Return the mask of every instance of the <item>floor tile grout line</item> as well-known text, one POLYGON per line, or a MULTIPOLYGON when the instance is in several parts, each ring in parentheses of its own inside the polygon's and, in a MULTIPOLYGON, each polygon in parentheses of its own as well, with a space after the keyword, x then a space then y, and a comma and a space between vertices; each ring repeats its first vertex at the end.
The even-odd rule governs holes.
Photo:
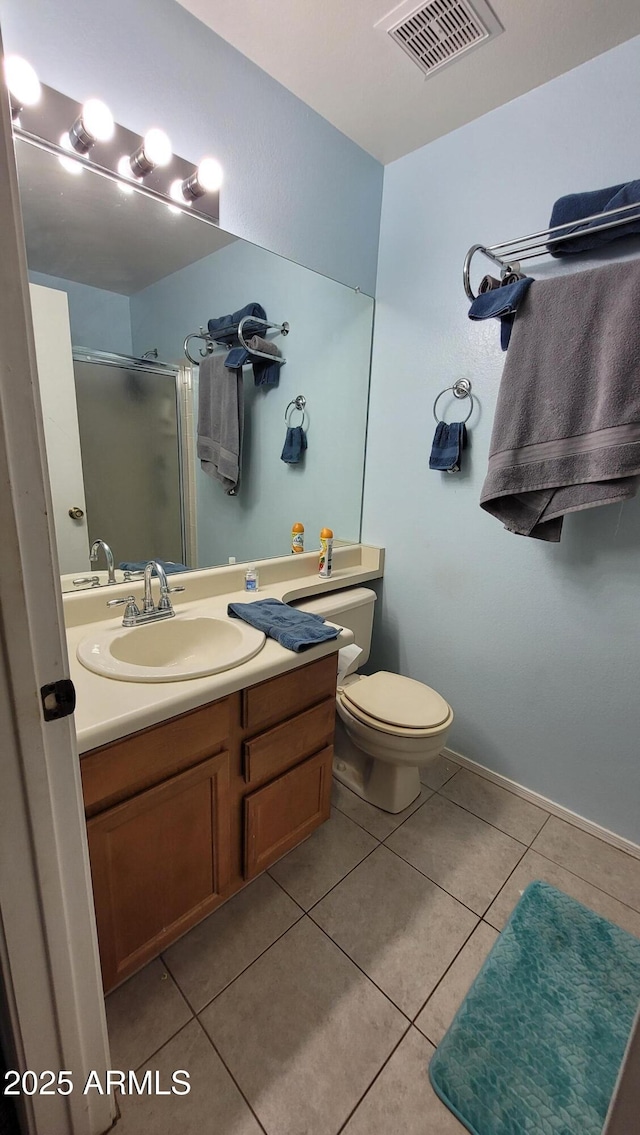
POLYGON ((197 1018, 194 1012, 188 1020, 184 1022, 151 1053, 151 1055, 142 1060, 133 1070, 137 1074, 147 1064, 156 1057, 161 1050, 178 1036, 180 1032, 197 1018))
POLYGON ((268 1135, 267 1130, 260 1120, 254 1109, 231 1070, 224 1059, 221 1053, 197 1015, 195 1018, 200 1029, 208 1042, 218 1057, 238 1091, 244 1101, 254 1117, 261 1131, 268 1135))
POLYGON ((413 1026, 410 1021, 407 1028, 399 1039, 378 1070, 371 1081, 354 1106, 338 1130, 337 1135, 341 1135, 369 1092, 380 1076, 393 1056, 410 1032, 413 1026))
POLYGON ((545 819, 540 829, 532 838, 531 843, 527 844, 521 839, 515 836, 501 828, 496 824, 475 812, 470 808, 443 794, 441 790, 437 790, 436 794, 445 800, 478 819, 502 834, 529 848, 533 842, 538 836, 543 829, 551 815, 550 813, 545 815, 545 819))
POLYGON ((305 911, 307 915, 334 890, 368 858, 383 845, 378 841, 377 846, 371 849, 333 885, 305 911))
MULTIPOLYGON (((211 998, 199 1009, 195 1009, 184 993, 183 996, 193 1013, 196 1017, 206 1009, 224 992, 245 973, 295 926, 305 917, 306 912, 302 909, 299 916, 267 946, 258 954, 232 978, 211 998)), ((172 975, 173 979, 178 985, 177 979, 172 975)))
MULTIPOLYGON (((554 859, 549 855, 537 848, 529 848, 544 859, 591 886, 609 898, 613 899, 634 913, 640 915, 640 910, 626 902, 589 879, 554 859)), ((636 861, 634 856, 630 856, 631 859, 639 863, 640 868, 640 861, 636 861)))
POLYGON ((309 914, 307 916, 316 928, 320 930, 328 939, 363 975, 367 980, 371 984, 398 1010, 410 1025, 411 1019, 408 1015, 393 999, 386 991, 381 988, 377 983, 343 947, 318 923, 309 914))
MULTIPOLYGON (((333 804, 332 807, 341 812, 342 815, 349 819, 373 838, 377 839, 379 843, 383 843, 385 839, 389 838, 405 823, 420 811, 421 809, 437 791, 421 783, 421 795, 423 790, 427 789, 430 795, 424 800, 406 817, 397 824, 395 828, 384 837, 377 836, 367 828, 359 821, 349 814, 341 809, 338 804, 333 804)), ((356 793, 352 792, 356 799, 372 807, 376 807, 356 793)), ((384 812, 383 808, 379 810, 384 812)), ((347 789, 351 792, 353 790, 347 789)), ((385 813, 391 815, 392 813, 385 813)))
POLYGON ((466 938, 440 978, 418 1011, 411 1020, 412 1024, 416 1026, 416 1021, 438 989, 457 959, 468 944, 471 938, 481 924, 483 920, 478 917, 478 921, 466 938))
POLYGON ((484 916, 472 908, 460 898, 449 891, 440 883, 433 879, 423 870, 407 860, 397 851, 385 843, 383 846, 395 855, 404 863, 418 871, 421 875, 438 888, 461 905, 478 919, 484 916))

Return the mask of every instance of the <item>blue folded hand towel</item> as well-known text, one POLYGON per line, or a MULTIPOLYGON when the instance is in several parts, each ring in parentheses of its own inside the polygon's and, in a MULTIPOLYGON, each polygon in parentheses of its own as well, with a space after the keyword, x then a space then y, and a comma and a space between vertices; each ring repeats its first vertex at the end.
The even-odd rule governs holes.
POLYGON ((336 638, 340 632, 339 628, 326 624, 323 617, 309 612, 298 610, 276 599, 271 598, 248 603, 230 603, 227 612, 229 616, 238 617, 277 641, 282 646, 293 651, 298 652, 322 642, 336 638))
POLYGON ((300 462, 304 452, 307 448, 307 443, 306 434, 302 426, 287 428, 285 441, 281 456, 282 461, 289 464, 296 464, 300 462))
POLYGON ((471 304, 468 315, 471 320, 477 321, 492 318, 498 318, 501 322, 501 346, 503 351, 507 351, 514 319, 520 303, 533 281, 531 277, 525 277, 514 282, 485 292, 477 296, 471 304))
POLYGON ((629 205, 640 204, 640 181, 636 180, 593 191, 566 195, 557 200, 553 207, 549 224, 550 228, 575 222, 571 228, 567 228, 558 236, 563 236, 570 232, 584 232, 584 237, 572 239, 562 244, 549 240, 547 247, 555 258, 595 249, 602 245, 619 238, 640 233, 640 220, 631 221, 616 228, 590 234, 590 230, 604 221, 594 221, 584 224, 578 223, 586 217, 629 205))
MULTIPOLYGON (((183 564, 177 562, 160 560, 157 561, 164 570, 167 575, 191 570, 190 568, 183 564)), ((148 561, 139 561, 137 562, 120 562, 118 566, 122 571, 136 572, 144 570, 148 561)), ((156 575, 155 568, 152 574, 156 575)))
MULTIPOLYGON (((244 318, 251 316, 261 319, 266 319, 266 312, 260 304, 253 302, 235 312, 221 317, 210 319, 207 324, 210 337, 220 343, 234 344, 237 339, 237 325, 244 318)), ((256 323, 246 323, 243 329, 243 336, 264 333, 264 326, 256 323)))
POLYGON ((459 471, 461 466, 461 454, 466 445, 467 435, 465 422, 447 423, 441 421, 437 423, 429 461, 429 468, 453 473, 459 471))

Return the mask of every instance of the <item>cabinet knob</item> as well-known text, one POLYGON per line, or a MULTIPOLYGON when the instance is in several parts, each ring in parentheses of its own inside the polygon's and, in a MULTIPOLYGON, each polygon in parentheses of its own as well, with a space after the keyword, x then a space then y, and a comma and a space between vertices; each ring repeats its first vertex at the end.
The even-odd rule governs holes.
POLYGON ((83 509, 77 506, 74 506, 67 511, 71 519, 76 520, 83 519, 84 515, 83 509))

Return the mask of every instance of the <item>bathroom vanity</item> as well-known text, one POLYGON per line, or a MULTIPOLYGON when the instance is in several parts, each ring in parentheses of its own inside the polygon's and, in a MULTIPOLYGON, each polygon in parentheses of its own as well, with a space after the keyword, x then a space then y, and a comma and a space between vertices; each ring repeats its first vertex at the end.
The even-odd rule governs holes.
MULTIPOLYGON (((315 830, 330 814, 338 650, 352 640, 351 632, 342 631, 338 638, 297 655, 268 638, 261 652, 246 663, 210 677, 187 681, 141 683, 103 678, 79 665, 76 646, 100 618, 102 624, 115 622, 104 606, 107 588, 96 592, 64 597, 71 670, 78 696, 77 723, 82 784, 104 988, 111 990, 315 830)), ((354 585, 382 574, 382 551, 358 545, 337 550, 336 569, 330 580, 319 580, 314 556, 263 562, 260 597, 295 598, 354 585)), ((241 598, 231 588, 237 584, 238 568, 183 574, 187 589, 176 616, 188 614, 189 608, 225 610, 227 602, 241 598)))

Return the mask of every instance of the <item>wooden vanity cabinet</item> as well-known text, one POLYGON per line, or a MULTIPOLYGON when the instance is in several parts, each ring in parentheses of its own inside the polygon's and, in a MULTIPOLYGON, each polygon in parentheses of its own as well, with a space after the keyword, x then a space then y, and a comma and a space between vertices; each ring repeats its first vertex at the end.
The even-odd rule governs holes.
POLYGON ((329 816, 330 807, 337 658, 335 654, 83 755, 81 768, 99 943, 105 992, 121 982, 307 836, 329 816))

